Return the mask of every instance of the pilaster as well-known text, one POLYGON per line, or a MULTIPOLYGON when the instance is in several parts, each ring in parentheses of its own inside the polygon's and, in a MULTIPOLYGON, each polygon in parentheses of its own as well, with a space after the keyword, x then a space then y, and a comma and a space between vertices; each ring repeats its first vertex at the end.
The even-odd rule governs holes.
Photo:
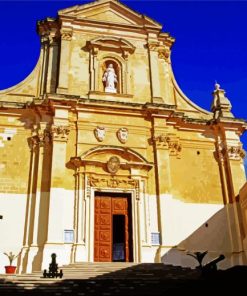
POLYGON ((46 239, 47 229, 47 217, 49 194, 47 179, 49 179, 49 165, 50 143, 50 134, 46 122, 41 122, 38 127, 34 126, 32 137, 29 138, 30 156, 30 176, 28 190, 27 210, 26 212, 25 231, 23 247, 21 257, 21 265, 19 269, 20 272, 31 272, 36 270, 40 270, 40 267, 42 259, 42 248, 46 239), (42 232, 40 230, 42 226, 42 232))
POLYGON ((55 93, 56 89, 57 81, 58 59, 58 45, 59 39, 55 32, 52 32, 49 37, 49 44, 50 42, 49 51, 49 58, 47 70, 47 77, 46 92, 49 93, 55 93))
POLYGON ((239 206, 237 198, 239 191, 245 182, 245 176, 243 164, 243 160, 245 153, 242 147, 237 131, 231 124, 228 128, 227 123, 226 125, 218 123, 215 127, 216 141, 216 146, 217 158, 219 165, 221 178, 223 194, 227 217, 228 223, 229 234, 231 242, 232 252, 241 252, 243 249, 242 240, 243 242, 243 234, 241 228, 241 223, 240 219, 239 206))
POLYGON ((49 39, 48 35, 44 35, 42 36, 41 37, 41 64, 39 80, 39 91, 38 96, 44 94, 46 89, 47 75, 48 62, 49 48, 49 39))
POLYGON ((68 91, 69 76, 68 75, 69 71, 70 55, 70 46, 72 38, 72 31, 68 29, 62 29, 61 32, 61 39, 60 60, 59 75, 59 79, 57 93, 66 94, 68 91))
POLYGON ((158 55, 159 57, 158 48, 159 43, 157 42, 149 42, 148 45, 149 54, 150 72, 151 84, 152 102, 155 103, 162 103, 163 101, 163 99, 161 97, 160 81, 159 72, 158 55))

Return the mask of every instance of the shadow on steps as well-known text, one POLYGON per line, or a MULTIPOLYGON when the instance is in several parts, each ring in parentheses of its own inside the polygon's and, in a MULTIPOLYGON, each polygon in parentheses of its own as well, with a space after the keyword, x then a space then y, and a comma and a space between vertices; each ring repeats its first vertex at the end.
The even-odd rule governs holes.
MULTIPOLYGON (((141 296, 152 295, 169 295, 168 292, 194 293, 198 295, 199 293, 210 294, 217 292, 233 292, 235 293, 246 288, 247 266, 236 266, 224 271, 216 271, 213 275, 206 277, 202 277, 199 270, 165 265, 161 264, 148 264, 141 264, 106 273, 87 279, 76 279, 76 275, 73 279, 43 279, 37 276, 35 277, 25 275, 25 280, 20 276, 10 278, 0 279, 0 296, 25 295, 59 295, 76 295, 80 296, 85 295, 100 295, 109 296, 113 295, 130 296, 143 295, 141 296)), ((103 269, 103 265, 99 267, 103 269)), ((79 270, 77 274, 81 274, 79 270)))

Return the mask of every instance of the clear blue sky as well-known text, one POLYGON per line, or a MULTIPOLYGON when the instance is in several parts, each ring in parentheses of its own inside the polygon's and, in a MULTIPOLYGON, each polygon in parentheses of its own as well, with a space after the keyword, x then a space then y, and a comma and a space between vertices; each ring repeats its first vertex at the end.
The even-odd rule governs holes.
MULTIPOLYGON (((176 78, 181 88, 189 98, 202 107, 209 110, 212 98, 212 93, 216 79, 226 91, 228 98, 232 101, 234 115, 239 118, 247 118, 247 25, 247 1, 168 1, 134 1, 122 0, 122 2, 141 13, 148 15, 164 25, 164 30, 176 38, 172 53, 172 63, 176 78)), ((39 54, 40 42, 35 30, 37 20, 50 16, 56 16, 57 10, 89 1, 59 1, 55 0, 43 1, 10 1, 0 1, 0 90, 15 84, 27 76, 36 64, 39 54)), ((241 138, 247 150, 247 134, 241 138)))

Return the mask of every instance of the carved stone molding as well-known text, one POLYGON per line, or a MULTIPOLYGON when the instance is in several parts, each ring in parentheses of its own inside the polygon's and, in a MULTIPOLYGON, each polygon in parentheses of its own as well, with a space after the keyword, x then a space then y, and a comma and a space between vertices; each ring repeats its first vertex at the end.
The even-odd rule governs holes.
POLYGON ((150 51, 153 51, 158 52, 158 57, 161 59, 163 59, 168 62, 170 61, 170 49, 169 47, 159 43, 160 42, 149 42, 147 45, 150 51))
POLYGON ((62 30, 61 33, 61 39, 67 41, 71 41, 72 39, 72 31, 68 31, 62 30))
POLYGON ((73 165, 75 168, 79 168, 81 164, 81 158, 79 157, 72 157, 71 156, 70 161, 73 165))
POLYGON ((246 154, 244 150, 241 146, 235 146, 227 147, 221 146, 219 150, 219 155, 220 159, 225 159, 223 158, 227 157, 231 160, 240 160, 244 158, 246 154))
POLYGON ((92 176, 88 178, 89 184, 90 187, 105 188, 112 188, 131 189, 135 189, 139 187, 139 183, 138 180, 130 179, 125 178, 127 179, 121 178, 123 179, 117 178, 110 178, 94 177, 92 176))
POLYGON ((147 46, 150 51, 158 51, 159 43, 160 42, 148 42, 147 46))
POLYGON ((181 152, 182 148, 180 141, 180 140, 177 136, 173 135, 165 134, 161 134, 161 135, 155 138, 154 139, 154 140, 156 143, 157 148, 161 148, 160 147, 169 149, 169 153, 171 156, 175 156, 179 157, 181 152))
POLYGON ((170 49, 166 48, 161 48, 163 49, 159 49, 158 52, 158 57, 161 59, 163 59, 168 62, 170 57, 170 49))
POLYGON ((67 141, 70 130, 68 126, 54 126, 53 125, 52 130, 53 139, 62 140, 67 141))
POLYGON ((51 138, 52 138, 50 130, 47 128, 43 129, 43 130, 36 128, 34 128, 32 132, 32 136, 28 139, 28 143, 31 150, 34 150, 40 147, 42 147, 49 144, 51 142, 51 138))
POLYGON ((108 52, 117 51, 121 50, 122 56, 128 58, 128 54, 133 54, 135 50, 135 47, 128 41, 122 38, 112 37, 102 37, 92 40, 88 41, 85 48, 92 51, 93 54, 97 56, 98 52, 103 50, 108 52))

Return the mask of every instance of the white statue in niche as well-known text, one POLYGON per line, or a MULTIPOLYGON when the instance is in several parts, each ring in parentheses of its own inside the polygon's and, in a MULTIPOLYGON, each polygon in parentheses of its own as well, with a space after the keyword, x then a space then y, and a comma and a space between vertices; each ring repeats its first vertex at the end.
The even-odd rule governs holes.
POLYGON ((105 92, 116 93, 117 91, 115 87, 115 83, 117 83, 117 76, 114 69, 113 64, 109 64, 107 68, 104 73, 102 80, 104 83, 105 81, 105 92))

